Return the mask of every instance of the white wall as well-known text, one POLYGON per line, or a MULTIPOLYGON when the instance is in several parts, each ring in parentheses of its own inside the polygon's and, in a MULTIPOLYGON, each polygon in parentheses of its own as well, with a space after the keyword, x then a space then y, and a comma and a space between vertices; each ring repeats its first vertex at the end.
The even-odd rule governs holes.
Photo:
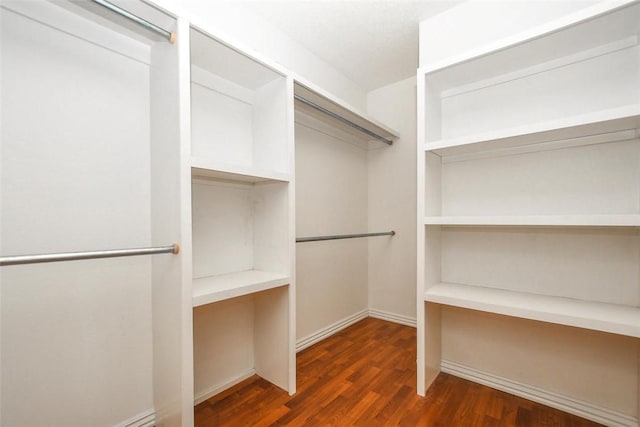
POLYGON ((415 231, 416 217, 416 82, 414 77, 374 90, 368 94, 368 113, 374 118, 396 130, 400 136, 399 140, 390 147, 383 147, 368 152, 368 227, 370 231, 384 231, 392 229, 398 233, 391 239, 376 238, 368 239, 369 309, 391 314, 406 322, 415 323, 416 312, 415 297, 416 269, 416 235, 415 231))
MULTIPOLYGON (((367 231, 368 193, 367 152, 360 147, 301 124, 296 124, 296 236, 309 236, 358 233, 367 231)), ((367 239, 348 239, 300 243, 296 244, 297 258, 296 266, 297 284, 297 341, 304 339, 329 326, 368 308, 367 293, 367 239)))

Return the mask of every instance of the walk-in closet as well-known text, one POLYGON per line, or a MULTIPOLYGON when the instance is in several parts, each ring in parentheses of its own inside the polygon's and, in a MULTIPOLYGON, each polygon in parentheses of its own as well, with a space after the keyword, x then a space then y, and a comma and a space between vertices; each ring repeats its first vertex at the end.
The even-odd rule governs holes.
POLYGON ((640 426, 640 4, 639 0, 456 1, 98 0, 0 0, 0 427, 306 426, 640 426))

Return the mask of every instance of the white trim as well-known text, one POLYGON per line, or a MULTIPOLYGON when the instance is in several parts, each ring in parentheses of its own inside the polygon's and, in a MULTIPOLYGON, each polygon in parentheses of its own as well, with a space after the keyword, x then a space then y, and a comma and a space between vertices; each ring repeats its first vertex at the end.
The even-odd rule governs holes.
POLYGON ((369 309, 369 317, 375 318, 411 327, 416 328, 416 318, 406 316, 402 315, 381 310, 373 309, 369 309))
POLYGON ((367 317, 369 313, 369 309, 365 309, 319 330, 312 334, 300 339, 296 343, 296 352, 303 350, 323 340, 345 328, 367 317))
POLYGON ((155 423, 155 410, 151 409, 136 415, 122 422, 115 425, 114 427, 153 427, 155 423))
POLYGON ((250 370, 246 372, 236 376, 222 383, 217 384, 202 391, 195 395, 194 400, 194 406, 205 401, 213 396, 222 392, 247 379, 256 374, 255 368, 250 370))
POLYGON ((441 371, 465 379, 546 405, 569 413, 613 427, 639 427, 638 419, 631 416, 564 395, 530 385, 522 383, 450 361, 441 360, 441 371))

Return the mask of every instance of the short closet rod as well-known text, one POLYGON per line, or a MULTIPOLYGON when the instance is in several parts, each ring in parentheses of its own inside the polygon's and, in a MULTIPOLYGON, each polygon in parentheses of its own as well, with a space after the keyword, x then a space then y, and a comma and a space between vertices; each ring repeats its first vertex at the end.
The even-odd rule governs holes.
POLYGON ((395 231, 390 231, 386 232, 370 233, 356 234, 334 235, 321 236, 307 237, 302 237, 296 238, 296 242, 307 242, 316 241, 333 240, 346 239, 367 237, 384 236, 393 236, 396 234, 395 231))
POLYGON ((140 17, 105 0, 91 0, 95 3, 132 21, 146 28, 151 31, 156 33, 167 39, 172 45, 175 41, 175 33, 171 32, 152 23, 140 17))
POLYGON ((294 98, 302 103, 323 113, 339 121, 368 135, 389 145, 392 145, 393 141, 385 137, 379 135, 337 114, 324 108, 319 105, 300 96, 294 94, 294 98))
POLYGON ((130 249, 108 250, 98 251, 78 252, 43 254, 14 256, 0 257, 0 266, 40 263, 79 260, 128 256, 148 255, 168 253, 179 254, 179 244, 174 244, 169 246, 130 249))

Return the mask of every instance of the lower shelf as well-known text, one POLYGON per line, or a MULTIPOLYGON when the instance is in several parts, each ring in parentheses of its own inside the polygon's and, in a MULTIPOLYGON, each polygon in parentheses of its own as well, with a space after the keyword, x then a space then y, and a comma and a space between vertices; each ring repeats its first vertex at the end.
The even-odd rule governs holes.
POLYGON ((195 307, 253 293, 282 286, 289 284, 289 277, 279 273, 257 270, 249 270, 247 271, 237 272, 220 275, 198 278, 193 280, 193 306, 195 307))
POLYGON ((428 289, 424 295, 424 301, 505 315, 577 327, 635 337, 640 337, 640 307, 586 301, 568 298, 541 295, 475 286, 446 283, 439 283, 428 289))

